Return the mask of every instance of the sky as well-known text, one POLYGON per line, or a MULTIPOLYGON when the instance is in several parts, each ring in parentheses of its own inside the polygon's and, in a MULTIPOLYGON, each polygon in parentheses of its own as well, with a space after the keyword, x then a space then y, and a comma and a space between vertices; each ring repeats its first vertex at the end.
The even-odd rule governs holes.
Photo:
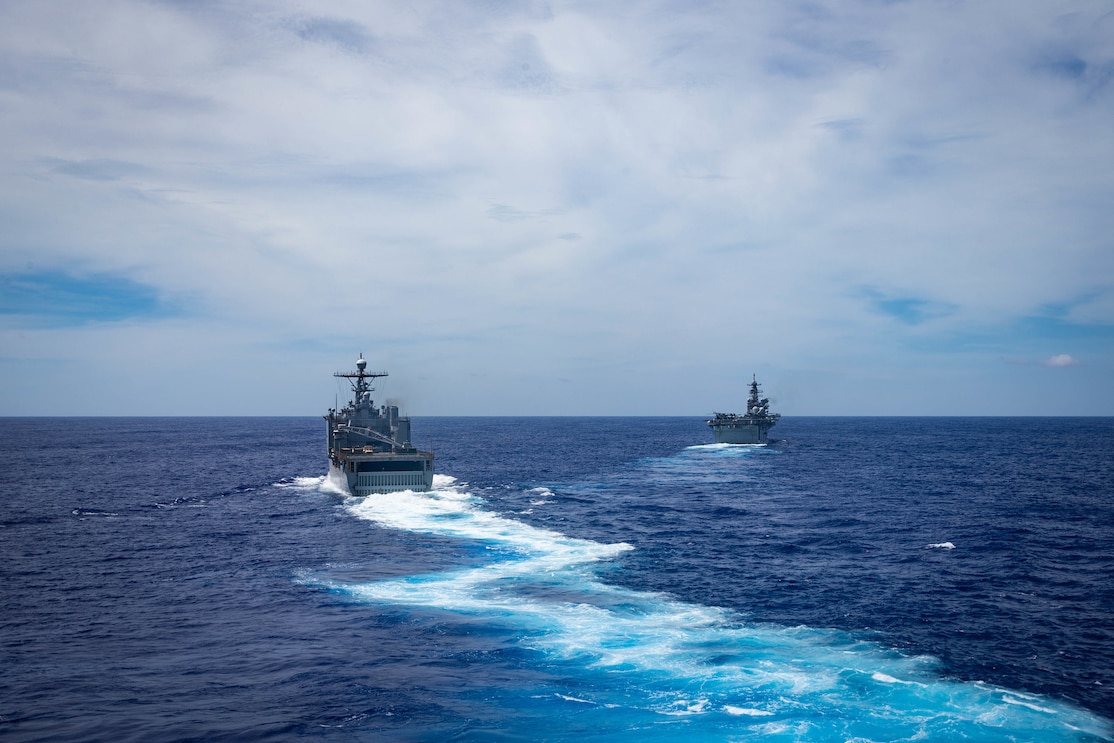
POLYGON ((332 372, 351 370, 361 352, 372 369, 389 371, 375 395, 413 415, 701 415, 742 410, 752 376, 783 415, 1114 415, 1114 6, 1107 0, 782 0, 602 2, 598 0, 37 0, 0 3, 0 415, 319 415, 346 392, 332 372))

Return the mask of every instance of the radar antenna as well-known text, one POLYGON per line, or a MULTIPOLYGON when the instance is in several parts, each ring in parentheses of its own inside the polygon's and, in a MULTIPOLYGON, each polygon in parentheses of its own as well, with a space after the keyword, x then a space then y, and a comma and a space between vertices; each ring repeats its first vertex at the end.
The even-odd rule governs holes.
POLYGON ((355 373, 351 372, 335 372, 333 376, 339 378, 344 378, 348 379, 352 387, 353 392, 356 393, 358 399, 361 393, 366 392, 374 391, 367 380, 388 376, 388 372, 366 372, 367 362, 361 353, 356 362, 357 370, 355 373))

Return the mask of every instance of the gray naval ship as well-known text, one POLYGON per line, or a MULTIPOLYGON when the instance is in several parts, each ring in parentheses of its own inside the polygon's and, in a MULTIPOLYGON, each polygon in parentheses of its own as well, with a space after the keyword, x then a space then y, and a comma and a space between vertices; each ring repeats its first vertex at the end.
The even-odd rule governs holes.
POLYGON ((715 443, 744 444, 766 444, 769 429, 775 425, 781 414, 769 413, 769 398, 759 398, 759 386, 756 379, 752 376, 746 414, 742 415, 731 413, 715 413, 715 417, 705 422, 713 429, 715 443))
POLYGON ((329 480, 358 496, 407 490, 426 491, 432 489, 434 453, 416 449, 410 442, 410 418, 399 416, 398 406, 388 405, 375 407, 371 394, 374 390, 370 383, 374 379, 387 376, 387 372, 366 372, 367 362, 360 353, 356 372, 336 372, 333 377, 348 379, 352 389, 353 399, 341 410, 330 409, 325 418, 328 424, 329 480))

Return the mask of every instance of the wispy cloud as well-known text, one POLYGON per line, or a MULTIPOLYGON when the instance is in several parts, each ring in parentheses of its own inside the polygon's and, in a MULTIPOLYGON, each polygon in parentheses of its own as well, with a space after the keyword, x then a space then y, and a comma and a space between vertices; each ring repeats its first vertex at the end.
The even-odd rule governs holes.
POLYGON ((1079 366, 1080 362, 1075 358, 1069 354, 1059 354, 1049 357, 1040 363, 1044 366, 1058 368, 1079 366))
POLYGON ((494 220, 502 222, 514 222, 518 221, 553 216, 559 212, 555 210, 526 211, 504 204, 494 204, 487 211, 488 216, 494 220))
POLYGON ((366 27, 359 23, 344 19, 325 17, 310 17, 290 21, 290 26, 300 39, 337 48, 343 51, 355 54, 365 54, 372 46, 372 38, 366 27))
POLYGON ((44 158, 43 163, 54 172, 83 179, 97 181, 117 181, 125 178, 144 174, 149 169, 139 164, 104 158, 88 160, 74 161, 63 160, 55 158, 44 158))

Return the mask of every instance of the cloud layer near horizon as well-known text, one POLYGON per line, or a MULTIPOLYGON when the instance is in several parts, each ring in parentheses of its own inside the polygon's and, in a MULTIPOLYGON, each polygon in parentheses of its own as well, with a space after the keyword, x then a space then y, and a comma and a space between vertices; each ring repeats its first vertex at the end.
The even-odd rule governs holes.
POLYGON ((0 218, 5 226, 0 271, 11 298, 38 284, 40 301, 0 303, 5 387, 2 413, 312 413, 323 407, 320 378, 361 351, 392 371, 390 393, 406 398, 414 414, 698 414, 730 406, 756 371, 786 413, 1114 413, 1114 216, 1114 13, 1102 2, 990 2, 656 3, 143 2, 96 0, 11 4, 0 10, 0 218), (96 398, 58 398, 65 363, 77 358, 90 375, 96 398), (95 299, 114 288, 108 312, 95 299))

